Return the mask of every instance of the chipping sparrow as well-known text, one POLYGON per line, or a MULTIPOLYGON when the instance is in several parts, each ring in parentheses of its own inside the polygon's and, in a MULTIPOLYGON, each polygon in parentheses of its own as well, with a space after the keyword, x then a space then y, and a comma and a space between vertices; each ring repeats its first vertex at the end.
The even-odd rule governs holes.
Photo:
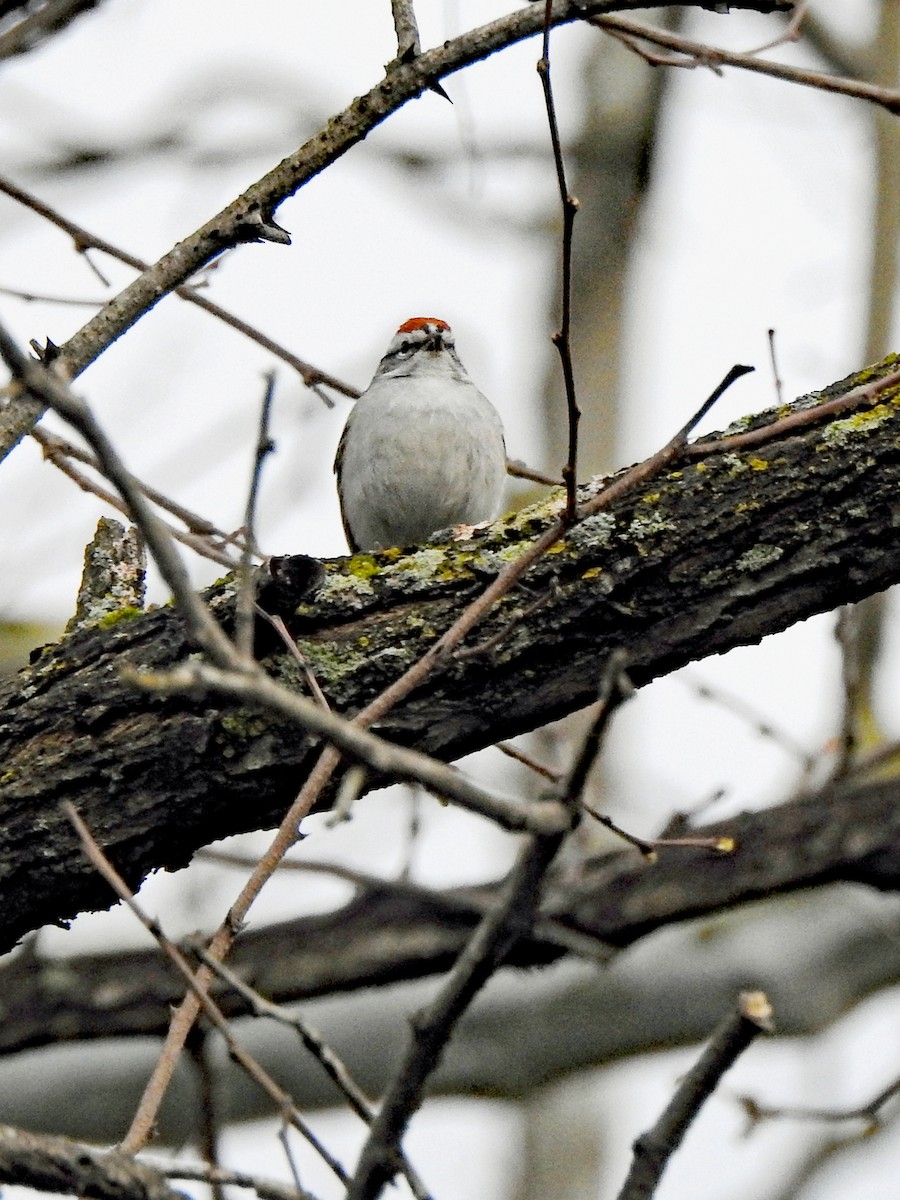
POLYGON ((505 481, 505 448, 501 421, 495 409, 470 380, 456 352, 453 331, 442 319, 416 317, 399 327, 369 386, 356 402, 344 428, 335 462, 343 524, 351 551, 383 549, 426 541, 432 533, 462 523, 473 524, 493 519, 498 513, 505 481))

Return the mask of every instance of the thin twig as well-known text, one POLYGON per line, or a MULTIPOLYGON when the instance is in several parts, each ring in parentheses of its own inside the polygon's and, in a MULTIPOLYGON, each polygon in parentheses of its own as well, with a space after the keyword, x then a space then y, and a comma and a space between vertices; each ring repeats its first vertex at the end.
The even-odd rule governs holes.
MULTIPOLYGON (((207 1164, 212 1168, 220 1166, 221 1115, 218 1100, 218 1079, 211 1052, 211 1038, 207 1031, 195 1025, 186 1047, 196 1075, 199 1087, 199 1150, 207 1164)), ((213 1200, 228 1200, 222 1181, 213 1180, 209 1183, 213 1200)))
POLYGON ((784 31, 776 38, 746 53, 756 55, 790 42, 794 42, 800 39, 803 24, 808 14, 809 0, 793 0, 793 13, 784 31))
POLYGON ((596 514, 645 481, 654 477, 682 455, 687 455, 697 443, 689 446, 687 440, 693 430, 729 387, 739 378, 752 371, 752 366, 734 365, 720 383, 687 422, 661 449, 642 463, 635 465, 605 487, 594 498, 579 506, 578 514, 579 519, 596 514))
MULTIPOLYGON (((385 1095, 347 1193, 347 1200, 375 1200, 384 1186, 396 1173, 401 1140, 411 1117, 422 1102, 426 1082, 435 1069, 455 1025, 483 985, 502 962, 520 936, 530 929, 546 871, 566 837, 567 830, 542 837, 530 835, 520 850, 517 861, 501 889, 494 909, 482 919, 433 1002, 413 1019, 413 1030, 406 1052, 385 1095)), ((600 708, 580 754, 559 796, 575 824, 585 779, 600 746, 602 736, 621 695, 621 658, 614 653, 608 662, 601 685, 600 708)))
POLYGON ((410 785, 406 790, 408 803, 407 808, 407 816, 405 824, 405 842, 401 865, 397 877, 401 883, 408 883, 413 882, 415 856, 418 848, 422 832, 422 822, 423 800, 422 789, 410 785))
POLYGON ((261 1200, 318 1200, 313 1194, 305 1190, 299 1192, 295 1189, 274 1181, 262 1179, 246 1173, 207 1165, 196 1165, 180 1163, 158 1162, 154 1160, 151 1164, 154 1170, 169 1179, 202 1182, 244 1188, 254 1191, 261 1200))
POLYGON ((873 1132, 882 1122, 881 1110, 894 1098, 900 1094, 900 1078, 896 1078, 868 1101, 851 1108, 823 1108, 800 1106, 775 1106, 763 1105, 747 1095, 738 1098, 752 1125, 764 1120, 779 1119, 833 1123, 861 1120, 867 1123, 867 1132, 873 1132))
POLYGON ((685 848, 710 850, 724 854, 732 854, 737 848, 735 840, 728 836, 689 836, 646 839, 627 831, 606 815, 601 813, 585 802, 583 806, 585 812, 611 832, 640 851, 643 857, 650 862, 657 861, 659 848, 685 848))
POLYGON ((529 466, 521 460, 515 460, 507 459, 506 472, 510 477, 523 479, 543 485, 554 487, 560 486, 561 480, 550 476, 529 466))
POLYGON ((745 992, 740 995, 737 1011, 727 1017, 715 1033, 697 1063, 683 1078, 669 1104, 655 1125, 635 1141, 633 1161, 627 1178, 619 1196, 619 1200, 649 1200, 653 1195, 669 1160, 681 1143, 689 1127, 725 1073, 759 1035, 772 1029, 772 1008, 763 992, 745 992))
MULTIPOLYGON (((78 449, 37 426, 31 432, 31 437, 41 445, 45 458, 70 479, 82 490, 99 498, 127 517, 133 519, 131 509, 117 494, 83 473, 69 460, 74 456, 70 450, 78 449)), ((220 548, 211 537, 220 538, 225 542, 232 540, 229 536, 216 530, 213 535, 181 530, 164 521, 165 527, 173 538, 200 555, 231 569, 237 566, 237 560, 225 550, 220 548)), ((140 481, 135 480, 147 499, 173 512, 180 507, 140 481)), ((83 455, 82 461, 88 461, 94 470, 101 470, 92 455, 83 455)))
POLYGON ((239 570, 238 590, 235 608, 235 643, 239 654, 251 662, 253 655, 255 612, 255 573, 252 562, 253 555, 258 553, 255 533, 256 511, 262 467, 265 459, 274 449, 269 430, 275 383, 275 372, 268 372, 265 377, 266 382, 261 407, 258 434, 254 456, 254 460, 244 517, 244 543, 239 570))
POLYGON ((256 613, 265 620, 275 629, 282 641, 287 651, 302 670, 308 686, 313 697, 320 706, 327 711, 331 711, 331 707, 321 687, 314 671, 294 640, 291 636, 281 615, 268 613, 257 604, 256 613))
POLYGON ((358 763, 349 767, 338 784, 336 797, 332 808, 326 820, 327 827, 332 828, 351 819, 352 809, 369 782, 369 771, 358 763))
POLYGON ((738 53, 696 42, 656 27, 651 27, 619 17, 601 16, 589 16, 589 22, 615 36, 621 36, 634 49, 638 49, 630 39, 636 39, 673 50, 686 57, 679 59, 666 59, 665 65, 693 68, 703 66, 715 69, 725 66, 732 66, 824 91, 849 96, 875 104, 896 115, 900 112, 900 91, 848 78, 826 74, 754 57, 754 53, 738 53))
POLYGON ((560 357, 565 389, 568 427, 568 444, 567 461, 561 473, 566 490, 566 518, 570 523, 575 517, 577 499, 578 428, 581 414, 577 400, 571 351, 572 250, 574 222, 580 202, 569 192, 567 182, 552 87, 550 60, 550 35, 553 10, 552 0, 545 0, 542 54, 537 67, 543 90, 563 217, 561 253, 562 303, 560 329, 551 337, 560 357))
POLYGON ((304 1190, 300 1179, 299 1168, 291 1148, 289 1137, 290 1130, 288 1125, 282 1119, 278 1133, 278 1138, 281 1143, 290 1172, 297 1192, 304 1190))
POLYGON ((230 1055, 273 1102, 283 1118, 304 1137, 342 1182, 348 1177, 341 1166, 308 1127, 290 1097, 246 1050, 234 1035, 227 1020, 218 1005, 209 994, 205 984, 200 983, 192 967, 174 942, 166 935, 158 922, 147 915, 124 880, 109 861, 86 824, 69 801, 62 801, 62 808, 76 830, 87 858, 116 894, 154 938, 162 950, 185 979, 209 1020, 225 1040, 230 1055))
MULTIPOLYGON (((245 321, 208 299, 189 284, 173 288, 174 294, 202 309, 264 348, 291 367, 302 379, 306 386, 315 391, 328 407, 334 407, 334 402, 317 388, 322 385, 351 398, 357 398, 360 391, 338 378, 311 365, 245 321)), ((142 273, 150 269, 149 264, 69 220, 54 209, 5 177, 0 176, 0 192, 22 204, 68 234, 72 239, 78 252, 83 254, 91 247, 142 273)))
POLYGON ((777 360, 775 342, 775 337, 776 333, 775 329, 770 328, 767 333, 770 357, 776 396, 776 402, 780 406, 784 403, 783 394, 783 386, 778 367, 777 360))
POLYGON ((816 767, 817 756, 812 754, 784 728, 777 727, 761 712, 742 698, 727 692, 695 677, 692 672, 681 672, 678 677, 681 683, 690 688, 697 698, 707 701, 729 712, 749 726, 756 735, 772 741, 801 765, 805 774, 809 775, 816 767))
MULTIPOLYGON (((258 1017, 265 1017, 294 1030, 305 1048, 315 1059, 339 1092, 343 1095, 352 1111, 367 1124, 371 1124, 375 1113, 374 1107, 365 1093, 353 1079, 347 1067, 318 1031, 297 1013, 290 1013, 268 1000, 242 980, 235 972, 209 955, 197 938, 189 940, 190 949, 217 975, 245 1000, 251 1013, 258 1017)), ((429 1200, 428 1192, 404 1156, 403 1171, 417 1200, 429 1200)))
POLYGON ((554 784, 558 783, 562 776, 562 772, 554 770, 539 762, 517 747, 507 742, 500 742, 495 744, 495 749, 499 750, 504 754, 525 766, 532 771, 554 784))
POLYGON ((788 433, 817 424, 838 413, 851 410, 865 403, 874 404, 888 398, 883 394, 892 389, 900 388, 900 368, 857 387, 842 395, 829 400, 822 400, 811 407, 795 410, 786 416, 774 420, 758 428, 731 435, 725 435, 705 441, 700 440, 684 447, 684 457, 691 459, 764 445, 788 433))
POLYGON ((856 754, 861 710, 867 698, 863 684, 860 641, 862 632, 861 614, 857 605, 845 605, 838 609, 835 630, 835 636, 841 651, 841 676, 842 688, 841 725, 837 740, 837 753, 831 777, 837 781, 842 780, 851 772, 856 754))
POLYGON ((102 298, 92 299, 56 296, 0 286, 0 294, 17 299, 27 303, 40 302, 65 306, 99 308, 107 301, 102 298))
POLYGON ((554 580, 531 604, 515 613, 508 622, 489 638, 472 646, 463 646, 454 653, 458 661, 464 661, 471 658, 490 655, 522 624, 552 601, 559 598, 560 590, 558 582, 554 580))
POLYGON ((93 450, 102 469, 124 499, 183 615, 193 638, 218 662, 229 664, 234 661, 234 652, 228 639, 194 591, 187 573, 166 526, 151 507, 134 476, 127 470, 108 437, 96 421, 88 406, 74 394, 65 382, 49 369, 26 356, 4 327, 0 324, 0 354, 15 378, 31 397, 39 400, 55 411, 77 430, 93 450))

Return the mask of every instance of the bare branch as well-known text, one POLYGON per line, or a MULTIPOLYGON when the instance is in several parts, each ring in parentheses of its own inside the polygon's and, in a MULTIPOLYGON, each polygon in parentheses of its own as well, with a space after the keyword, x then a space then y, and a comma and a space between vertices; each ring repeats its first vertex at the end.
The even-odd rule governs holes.
MULTIPOLYGON (((285 200, 358 143, 399 108, 448 75, 541 31, 545 25, 544 10, 532 3, 417 56, 412 63, 392 65, 381 82, 332 119, 322 131, 275 167, 194 233, 184 239, 119 294, 59 349, 59 362, 69 377, 76 377, 107 348, 159 302, 223 252, 243 243, 265 240, 284 242, 288 235, 274 224, 273 211, 285 200)), ((615 9, 617 0, 552 0, 550 22, 554 27, 615 9)), ((792 0, 733 0, 731 8, 765 12, 790 11, 792 0)), ((18 424, 11 424, 11 430, 23 437, 40 417, 40 409, 32 404, 17 412, 18 424)), ((694 0, 694 6, 702 7, 705 0, 694 0)))
POLYGON ((824 1108, 801 1106, 774 1106, 761 1104, 749 1096, 741 1096, 740 1101, 752 1125, 764 1120, 783 1119, 828 1123, 832 1124, 853 1121, 865 1122, 865 1133, 871 1133, 883 1123, 882 1111, 889 1102, 900 1094, 900 1078, 896 1078, 870 1099, 857 1106, 845 1108, 824 1108))
POLYGON ((23 18, 0 35, 0 61, 28 52, 54 34, 65 28, 80 15, 96 7, 101 0, 45 0, 38 5, 24 3, 15 7, 23 9, 23 18))
POLYGON ((182 1163, 168 1163, 154 1161, 153 1165, 166 1179, 203 1182, 213 1185, 230 1186, 249 1189, 255 1192, 260 1200, 316 1200, 315 1196, 304 1189, 300 1189, 245 1173, 206 1164, 202 1165, 190 1165, 182 1163))
POLYGON ((92 448, 107 477, 113 482, 126 502, 183 614, 197 642, 220 662, 231 663, 235 655, 230 643, 193 590, 190 580, 165 526, 149 505, 136 479, 128 472, 109 439, 97 423, 87 405, 73 393, 59 376, 23 354, 4 327, 0 325, 0 355, 29 396, 52 408, 78 431, 92 448))
MULTIPOLYGON (((497 904, 482 920, 432 1004, 415 1018, 407 1051, 383 1099, 347 1194, 347 1200, 374 1200, 396 1173, 401 1140, 411 1117, 422 1102, 426 1082, 437 1065, 456 1024, 478 992, 529 927, 538 903, 544 876, 566 836, 567 831, 528 838, 519 853, 517 861, 500 891, 497 904)), ((614 652, 606 665, 601 690, 599 711, 566 783, 560 790, 560 799, 568 811, 574 826, 589 765, 594 761, 610 717, 621 698, 621 657, 614 652)))
POLYGON ((183 1200, 182 1195, 172 1188, 161 1173, 146 1165, 116 1152, 102 1152, 61 1137, 33 1134, 7 1126, 0 1126, 0 1180, 5 1183, 27 1186, 38 1191, 88 1197, 92 1200, 183 1200))
POLYGON ((262 468, 265 458, 275 449, 269 431, 276 376, 271 371, 266 377, 250 484, 246 503, 243 529, 244 535, 244 545, 239 570, 239 586, 235 616, 235 641, 238 652, 251 664, 253 655, 253 630, 255 611, 255 575, 252 563, 253 554, 259 554, 255 534, 256 512, 262 468))
POLYGON ((552 12, 552 0, 545 0, 542 54, 537 67, 543 90, 563 217, 563 225, 561 249, 562 307, 559 331, 553 335, 552 340, 559 353, 565 388, 568 430, 568 452, 562 475, 567 497, 566 518, 570 521, 575 519, 578 460, 578 427, 581 414, 577 399, 571 350, 572 253, 574 222, 580 202, 568 190, 566 175, 552 86, 550 62, 550 35, 552 12))
POLYGON ((876 105, 893 114, 900 114, 900 90, 757 58, 753 53, 733 52, 694 41, 655 27, 651 27, 619 17, 591 16, 589 21, 612 35, 621 37, 631 48, 640 52, 640 43, 644 42, 670 49, 685 57, 650 59, 656 64, 692 68, 703 66, 716 70, 724 66, 732 66, 835 94, 847 95, 876 105))
POLYGON ((634 1144, 634 1160, 618 1200, 648 1200, 654 1194, 670 1157, 679 1147, 690 1125, 696 1118, 702 1106, 716 1088, 723 1075, 762 1032, 770 1031, 772 1027, 772 1008, 763 992, 743 992, 740 998, 737 1012, 727 1017, 715 1034, 699 1060, 683 1079, 670 1103, 653 1128, 640 1136, 634 1144))
POLYGON ((401 63, 410 61, 420 53, 420 39, 412 0, 391 0, 392 13, 397 40, 397 61, 401 63))
MULTIPOLYGON (((306 1124, 290 1097, 271 1077, 235 1037, 224 1015, 179 949, 166 935, 157 921, 148 917, 121 876, 111 864, 81 817, 67 800, 61 805, 78 833, 83 849, 90 862, 119 898, 132 912, 157 942, 160 948, 183 977, 209 1020, 225 1041, 231 1056, 270 1098, 283 1119, 299 1132, 342 1181, 346 1178, 343 1169, 306 1124)), ((128 1144, 133 1138, 127 1136, 122 1147, 123 1153, 135 1153, 128 1144)))
MULTIPOLYGON (((847 422, 843 396, 860 396, 855 377, 801 402, 798 425, 760 415, 753 450, 708 454, 698 471, 689 446, 689 467, 654 475, 641 468, 639 492, 621 490, 626 471, 603 493, 607 508, 568 533, 561 552, 531 566, 526 583, 539 593, 557 578, 559 597, 503 640, 491 657, 448 658, 378 730, 387 741, 416 744, 446 760, 515 734, 590 702, 594 664, 616 644, 628 649, 636 684, 694 660, 751 642, 806 616, 857 600, 900 579, 900 551, 889 533, 900 470, 893 452, 897 407, 885 402, 847 422)), ((373 769, 372 783, 403 769, 409 779, 419 767, 359 729, 353 730, 296 692, 285 721, 266 719, 248 683, 227 682, 243 713, 210 701, 207 683, 188 701, 135 691, 118 670, 130 664, 132 679, 166 672, 192 652, 178 614, 164 609, 47 649, 31 669, 4 690, 0 745, 7 766, 0 787, 12 841, 0 837, 3 944, 9 946, 32 927, 103 903, 56 814, 56 798, 63 785, 93 825, 101 813, 117 865, 127 864, 132 885, 154 867, 183 865, 193 851, 216 837, 277 823, 295 799, 295 782, 311 772, 324 735, 373 769), (112 766, 119 763, 125 736, 134 780, 124 804, 112 766), (176 781, 179 810, 191 813, 175 837, 166 827, 176 781), (46 721, 62 736, 65 753, 47 762, 46 721), (124 835, 129 820, 148 832, 139 845, 124 835), (84 695, 102 722, 85 721, 84 695), (157 768, 162 760, 172 767, 169 783, 157 768), (34 828, 34 812, 47 824, 34 828)), ((464 549, 434 547, 397 557, 374 556, 363 580, 352 561, 288 560, 268 581, 259 602, 286 623, 336 713, 366 711, 379 688, 420 660, 424 631, 454 628, 483 582, 554 523, 558 498, 486 531, 464 549)), ((487 810, 513 828, 560 817, 557 809, 493 803, 490 793, 463 795, 468 782, 423 775, 425 785, 487 810)), ((304 678, 277 638, 261 627, 257 638, 268 669, 302 693, 304 678)), ((209 602, 225 625, 233 620, 234 585, 222 584, 209 594, 209 602)), ((509 601, 484 618, 486 638, 509 623, 509 601)), ((287 704, 271 678, 258 682, 287 704)), ((894 374, 890 361, 882 366, 882 384, 894 374)), ((319 798, 323 807, 333 801, 332 789, 319 798)), ((705 446, 734 443, 737 434, 705 446)))

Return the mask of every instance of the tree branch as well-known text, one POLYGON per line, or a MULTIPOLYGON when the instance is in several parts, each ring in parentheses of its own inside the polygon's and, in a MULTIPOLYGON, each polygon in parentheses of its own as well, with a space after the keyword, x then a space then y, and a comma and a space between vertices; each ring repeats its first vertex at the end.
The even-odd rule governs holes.
POLYGON ((103 1153, 60 1137, 39 1136, 6 1126, 0 1126, 0 1181, 29 1187, 40 1191, 88 1197, 92 1200, 182 1200, 181 1196, 161 1174, 144 1164, 114 1152, 103 1153))
MULTIPOLYGON (((560 960, 567 948, 552 936, 555 926, 574 930, 599 947, 628 947, 661 927, 768 897, 843 880, 886 890, 900 890, 900 780, 849 783, 768 809, 691 829, 697 835, 729 834, 738 844, 731 855, 663 848, 652 865, 631 848, 586 860, 574 875, 571 867, 549 875, 540 912, 505 960, 508 967, 531 968, 560 960)), ((499 884, 442 892, 405 886, 402 882, 361 882, 354 900, 331 912, 244 931, 233 951, 232 970, 275 1003, 287 1003, 434 975, 451 966, 482 916, 493 905, 499 884)), ((4 1020, 0 1030, 0 1056, 55 1043, 165 1033, 171 1009, 184 987, 156 950, 119 952, 43 962, 27 950, 0 966, 0 989, 4 998, 4 1020)), ((247 1011, 245 1002, 220 983, 209 988, 227 1017, 247 1011)))
MULTIPOLYGON (((69 377, 75 377, 154 306, 220 254, 240 244, 265 240, 287 243, 290 236, 274 223, 274 212, 280 204, 362 140, 394 112, 449 75, 543 30, 544 8, 533 3, 417 56, 411 62, 391 64, 382 81, 329 121, 326 127, 254 184, 194 233, 184 239, 111 300, 58 350, 57 360, 69 377)), ((619 10, 626 0, 553 0, 550 23, 554 26, 619 10)), ((15 405, 22 415, 19 422, 10 421, 10 432, 22 438, 43 413, 34 401, 26 398, 15 405)), ((790 11, 791 0, 732 0, 731 8, 768 13, 790 11)), ((708 0, 692 0, 691 7, 708 7, 708 0)))
MULTIPOLYGON (((593 699, 598 664, 617 646, 629 653, 630 674, 637 685, 700 658, 753 642, 810 615, 866 596, 900 579, 900 547, 894 534, 900 465, 895 387, 880 404, 852 414, 830 412, 821 423, 787 429, 784 436, 724 454, 711 453, 670 467, 576 527, 526 575, 527 600, 511 592, 484 621, 478 636, 493 645, 489 654, 451 658, 378 726, 380 737, 449 760, 582 707, 593 699), (533 597, 552 587, 552 598, 535 612, 533 597)), ((183 866, 198 847, 225 835, 278 824, 319 752, 318 734, 299 735, 296 725, 249 707, 143 692, 122 676, 164 671, 189 657, 183 617, 165 608, 77 633, 46 650, 0 693, 0 913, 0 946, 9 947, 27 930, 109 902, 105 890, 80 858, 75 838, 57 806, 62 792, 71 799, 132 887, 152 868, 183 866)), ((493 526, 472 542, 313 563, 302 558, 282 560, 258 598, 265 610, 282 616, 336 713, 358 711, 407 669, 501 569, 554 520, 562 502, 558 496, 493 526)), ((304 674, 271 629, 259 627, 256 649, 270 675, 303 691, 304 674)), ((213 614, 227 629, 233 610, 235 585, 226 581, 207 593, 213 614)), ((860 379, 851 378, 799 403, 795 414, 818 417, 812 406, 851 392, 860 379)), ((864 373, 868 380, 889 374, 894 359, 864 373)), ((366 759, 364 745, 344 752, 366 759)), ((761 431, 767 417, 748 422, 761 431)))
POLYGON ((772 1013, 767 997, 761 992, 741 993, 736 1011, 725 1019, 713 1036, 697 1063, 683 1078, 669 1104, 654 1126, 635 1141, 632 1166, 619 1196, 619 1200, 649 1200, 654 1195, 668 1160, 681 1143, 690 1125, 727 1070, 762 1032, 770 1030, 772 1013))

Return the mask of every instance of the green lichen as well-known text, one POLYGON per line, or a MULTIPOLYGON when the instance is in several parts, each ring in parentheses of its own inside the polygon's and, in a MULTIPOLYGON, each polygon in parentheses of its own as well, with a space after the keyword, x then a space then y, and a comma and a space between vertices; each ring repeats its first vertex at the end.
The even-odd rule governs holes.
POLYGON ((413 631, 419 636, 425 639, 431 640, 435 640, 438 635, 436 629, 419 614, 410 614, 405 619, 404 623, 407 629, 413 631))
POLYGON ((444 572, 448 572, 447 562, 449 555, 446 547, 426 546, 407 555, 394 565, 385 568, 385 573, 403 572, 430 579, 444 572))
MULTIPOLYGON (((312 615, 318 612, 324 604, 337 600, 361 600, 371 598, 375 594, 369 576, 362 571, 351 573, 326 573, 325 578, 317 590, 316 598, 313 603, 299 605, 296 610, 299 615, 312 615)), ((356 558, 347 560, 348 566, 354 562, 356 558)))
POLYGON ((784 547, 766 543, 759 543, 740 556, 735 565, 737 570, 750 572, 762 570, 779 560, 784 555, 784 547))
POLYGON ((99 628, 108 628, 116 625, 124 621, 131 621, 143 615, 144 610, 134 606, 125 606, 107 613, 99 619, 96 623, 99 628))
POLYGON ((610 512, 600 512, 586 518, 566 534, 566 544, 579 553, 600 547, 605 548, 611 545, 617 527, 615 518, 610 512))
POLYGON ((746 472, 748 468, 747 463, 738 454, 729 452, 721 455, 720 461, 727 470, 730 477, 736 477, 746 472))
POLYGON ((755 419, 755 414, 749 414, 738 418, 729 424, 724 431, 725 436, 729 436, 746 431, 752 424, 755 419))
POLYGON ((657 534, 675 529, 675 522, 666 518, 661 514, 657 512, 647 515, 636 516, 630 523, 628 527, 628 534, 635 542, 639 543, 657 534))
POLYGON ((894 415, 889 404, 881 403, 872 408, 859 411, 828 425, 823 432, 823 441, 815 449, 822 450, 845 445, 861 435, 865 435, 873 431, 894 415))
POLYGON ((346 566, 347 574, 358 580, 366 580, 379 573, 381 565, 373 554, 365 553, 358 553, 349 558, 346 566))
POLYGON ((890 373, 896 366, 898 362, 898 356, 895 352, 881 360, 855 373, 848 380, 852 387, 859 386, 890 373))
POLYGON ((748 462, 749 467, 754 471, 764 471, 768 469, 769 465, 767 460, 757 457, 751 457, 748 462))
POLYGON ((346 676, 351 676, 358 672, 372 654, 372 648, 368 639, 359 639, 366 642, 365 646, 348 642, 300 641, 297 644, 303 658, 323 686, 333 686, 346 676))
POLYGON ((250 740, 258 738, 268 730, 268 724, 258 713, 245 709, 236 709, 222 715, 219 719, 219 724, 223 732, 227 734, 232 740, 250 740))

